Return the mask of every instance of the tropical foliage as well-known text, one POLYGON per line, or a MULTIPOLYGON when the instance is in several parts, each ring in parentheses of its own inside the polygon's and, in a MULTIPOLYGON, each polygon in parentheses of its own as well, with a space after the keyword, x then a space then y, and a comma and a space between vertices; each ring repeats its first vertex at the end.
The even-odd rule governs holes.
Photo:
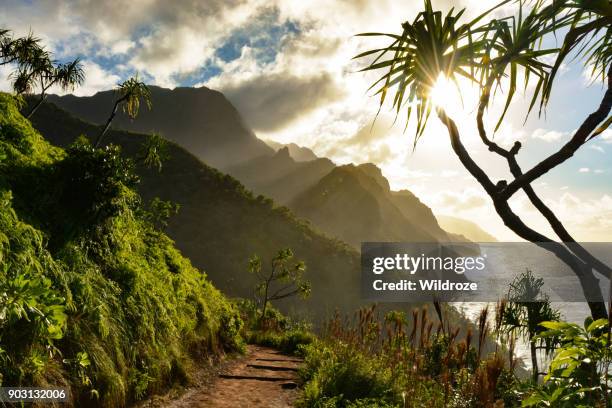
POLYGON ((78 58, 70 62, 64 63, 59 63, 54 60, 51 53, 44 48, 40 39, 30 34, 26 37, 18 38, 13 38, 8 30, 0 28, 0 65, 11 64, 15 69, 10 75, 14 91, 19 95, 39 92, 39 97, 26 116, 30 118, 40 106, 46 97, 49 89, 55 85, 60 89, 66 91, 72 90, 83 83, 85 79, 83 68, 78 58))
MULTIPOLYGON (((111 113, 105 125, 96 139, 94 146, 99 147, 104 136, 110 127, 117 113, 118 107, 122 106, 123 111, 132 119, 136 118, 140 109, 141 102, 144 102, 146 106, 150 109, 152 105, 150 92, 146 84, 140 80, 138 75, 131 77, 119 84, 115 90, 116 96, 111 113)), ((159 138, 153 140, 159 144, 159 138)))
POLYGON ((523 402, 523 406, 560 407, 608 407, 612 402, 612 390, 610 386, 612 379, 612 349, 610 341, 610 322, 606 319, 600 319, 595 321, 591 318, 586 318, 583 328, 576 324, 561 322, 546 322, 541 324, 545 330, 539 337, 544 340, 551 338, 559 339, 561 346, 557 349, 551 362, 543 386, 539 388, 528 398, 523 402))
POLYGON ((539 379, 538 350, 548 352, 553 350, 556 343, 555 338, 551 336, 544 338, 538 336, 546 330, 540 324, 544 322, 560 321, 560 313, 553 308, 547 294, 542 293, 543 279, 535 277, 531 271, 527 271, 517 276, 510 285, 507 302, 500 303, 501 329, 511 335, 517 335, 527 342, 530 348, 532 368, 532 377, 535 384, 539 379))
POLYGON ((12 95, 0 94, 0 228, 0 384, 15 386, 62 386, 69 389, 73 404, 79 406, 123 406, 148 394, 160 391, 173 382, 188 382, 192 365, 199 358, 223 350, 240 349, 242 322, 237 309, 196 269, 175 249, 172 241, 156 228, 160 217, 149 217, 133 188, 139 180, 131 172, 130 160, 122 157, 118 148, 110 146, 97 150, 82 138, 65 150, 49 145, 20 113, 12 95))

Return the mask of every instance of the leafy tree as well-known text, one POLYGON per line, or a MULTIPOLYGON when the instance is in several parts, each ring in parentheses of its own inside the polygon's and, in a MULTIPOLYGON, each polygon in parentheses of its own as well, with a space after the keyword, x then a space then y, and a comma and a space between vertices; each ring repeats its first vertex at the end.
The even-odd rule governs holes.
POLYGON ((543 347, 548 351, 552 351, 555 343, 552 337, 541 338, 537 336, 547 330, 539 324, 546 321, 559 321, 560 313, 551 306, 548 296, 540 291, 544 283, 543 278, 537 278, 528 270, 515 278, 511 284, 508 295, 508 303, 501 317, 501 325, 503 330, 512 333, 517 333, 529 343, 531 356, 533 382, 537 383, 539 375, 537 349, 543 347))
POLYGON ((260 321, 266 316, 266 310, 269 302, 299 295, 303 298, 307 298, 310 294, 311 290, 311 283, 303 279, 303 275, 306 269, 305 263, 302 261, 293 262, 294 255, 291 249, 283 249, 272 259, 269 269, 267 272, 262 269, 262 264, 261 260, 257 255, 253 255, 249 261, 248 269, 250 273, 254 274, 258 280, 256 287, 256 295, 262 307, 260 321))
POLYGON ((141 148, 139 160, 147 167, 157 169, 158 172, 161 172, 163 166, 163 162, 169 158, 168 147, 168 142, 158 132, 147 136, 147 137, 141 148))
POLYGON ((145 212, 144 218, 150 222, 157 228, 161 230, 168 226, 168 222, 169 218, 178 213, 180 205, 170 201, 166 201, 162 200, 158 197, 152 199, 149 205, 149 210, 145 212))
POLYGON ((540 177, 567 160, 586 143, 601 134, 612 122, 608 116, 612 107, 612 15, 609 2, 568 0, 518 2, 518 15, 505 18, 487 18, 492 11, 512 1, 506 0, 474 19, 462 22, 464 11, 451 11, 444 15, 439 11, 434 11, 430 0, 424 0, 424 10, 411 22, 404 22, 400 33, 365 33, 361 36, 386 36, 391 41, 388 46, 364 52, 355 57, 372 59, 363 71, 385 71, 372 87, 380 97, 381 108, 393 88, 392 106, 397 116, 405 108, 408 126, 413 108, 417 110, 414 146, 422 136, 432 109, 447 129, 453 151, 462 164, 490 197, 497 213, 507 227, 519 236, 552 252, 572 269, 579 279, 593 316, 600 319, 607 316, 605 303, 593 269, 610 278, 612 273, 610 268, 597 259, 575 240, 560 220, 536 193, 531 184, 540 177), (608 87, 598 108, 586 118, 567 142, 557 151, 526 171, 521 170, 516 157, 523 145, 517 140, 509 150, 493 141, 484 124, 484 115, 491 102, 492 89, 500 89, 503 81, 508 80, 504 110, 495 127, 499 127, 514 96, 520 72, 526 82, 537 80, 528 109, 527 115, 540 99, 540 112, 547 106, 558 69, 573 50, 608 87), (458 126, 441 106, 433 106, 431 92, 440 75, 455 82, 461 77, 480 86, 480 95, 475 116, 480 140, 490 151, 506 160, 513 179, 494 181, 473 158, 471 152, 464 146, 458 126), (531 227, 512 210, 508 201, 520 190, 524 191, 533 207, 545 217, 560 242, 531 227), (546 37, 563 35, 562 48, 547 48, 546 37), (555 60, 551 66, 545 62, 551 56, 555 60))
POLYGON ((136 75, 119 84, 116 90, 116 98, 110 115, 104 127, 98 137, 93 147, 99 147, 100 144, 105 134, 110 127, 113 120, 116 115, 119 105, 123 107, 123 112, 133 119, 137 116, 139 111, 141 100, 146 104, 149 109, 152 107, 150 91, 145 83, 139 80, 138 75, 136 75))
POLYGON ((45 62, 38 66, 33 66, 33 78, 38 81, 38 87, 41 91, 37 101, 26 116, 27 118, 31 118, 46 98, 48 89, 57 84, 63 91, 73 90, 84 82, 85 76, 80 60, 77 58, 71 62, 62 64, 53 64, 49 65, 45 62))
POLYGON ((552 337, 560 339, 562 346, 558 348, 550 364, 548 373, 544 379, 544 384, 535 391, 531 396, 524 400, 522 406, 526 407, 533 406, 570 408, 577 407, 609 407, 612 403, 612 391, 609 385, 612 381, 610 370, 612 363, 612 348, 610 342, 609 322, 605 319, 599 319, 595 321, 591 318, 586 318, 583 328, 576 324, 561 322, 545 322, 541 324, 546 330, 539 337, 546 339, 552 337))
POLYGON ((30 118, 36 111, 45 99, 48 91, 53 85, 57 85, 64 91, 72 90, 83 83, 85 77, 82 65, 78 58, 68 63, 57 63, 52 59, 52 55, 40 45, 40 39, 30 34, 26 37, 15 39, 9 35, 10 31, 5 29, 0 29, 0 65, 16 64, 16 70, 9 75, 13 81, 13 89, 19 95, 32 93, 39 89, 41 95, 25 117, 30 118))
POLYGON ((10 30, 6 29, 0 29, 0 66, 15 63, 19 64, 30 60, 40 51, 41 47, 39 38, 30 33, 26 37, 14 38, 10 35, 10 30))

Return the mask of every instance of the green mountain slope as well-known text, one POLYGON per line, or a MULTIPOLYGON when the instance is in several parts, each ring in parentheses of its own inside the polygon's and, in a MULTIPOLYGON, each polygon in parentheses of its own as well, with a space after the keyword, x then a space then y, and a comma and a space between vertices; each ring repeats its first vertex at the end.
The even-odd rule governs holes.
MULTIPOLYGON (((181 207, 178 214, 171 218, 167 233, 175 241, 178 248, 198 267, 206 270, 213 283, 224 292, 233 296, 252 296, 255 281, 247 272, 248 258, 255 253, 267 260, 281 248, 289 247, 293 249, 298 259, 303 259, 307 266, 307 277, 312 283, 312 297, 305 302, 293 301, 278 305, 286 311, 296 308, 321 317, 337 308, 351 310, 359 304, 359 254, 339 241, 327 238, 314 231, 306 223, 295 218, 287 208, 274 206, 272 201, 261 196, 255 197, 233 178, 210 168, 184 149, 175 144, 170 144, 169 159, 160 173, 142 168, 137 169, 141 179, 138 189, 146 201, 156 197, 178 203, 181 207)), ((43 104, 33 119, 35 126, 51 141, 61 146, 68 144, 81 134, 95 135, 98 129, 69 115, 52 104, 43 104)), ((127 156, 136 156, 142 142, 142 135, 119 131, 111 131, 106 141, 119 144, 127 156)))
MULTIPOLYGON (((327 158, 317 158, 311 151, 292 144, 284 146, 270 142, 272 148, 257 138, 245 124, 236 110, 221 93, 205 88, 177 88, 172 90, 151 86, 153 105, 152 111, 142 110, 137 120, 132 120, 121 114, 113 124, 114 128, 147 133, 158 131, 206 163, 233 176, 251 191, 272 198, 278 203, 300 211, 304 209, 297 202, 298 195, 308 203, 308 193, 334 169, 335 164, 327 158)), ((330 202, 316 214, 310 211, 299 213, 311 220, 317 228, 348 242, 357 243, 366 238, 413 241, 422 239, 439 241, 460 240, 465 238, 443 232, 430 209, 408 191, 390 193, 388 182, 374 164, 363 164, 360 168, 382 185, 385 194, 377 199, 377 206, 371 207, 364 204, 363 208, 351 205, 351 225, 344 225, 342 218, 330 220, 336 212, 344 215, 344 201, 353 203, 362 200, 361 195, 376 196, 378 192, 351 190, 356 196, 330 202), (399 219, 395 215, 398 209, 402 215, 399 219), (362 212, 370 209, 375 213, 369 214, 362 212), (339 207, 331 208, 340 203, 339 207)), ((103 123, 112 104, 113 92, 105 91, 90 97, 50 96, 49 100, 78 117, 92 123, 103 123)), ((362 183, 360 188, 367 188, 367 183, 362 183)), ((341 194, 350 194, 348 189, 341 194)))
MULTIPOLYGON (((198 88, 183 87, 171 90, 150 85, 152 101, 152 110, 142 108, 139 113, 138 120, 132 120, 120 111, 112 125, 118 129, 147 133, 158 132, 168 139, 176 142, 207 163, 217 168, 224 168, 264 155, 271 156, 275 151, 257 138, 244 122, 234 107, 221 93, 204 87, 198 88)), ((73 95, 58 96, 50 95, 47 99, 83 120, 96 124, 105 123, 113 105, 114 91, 104 91, 88 97, 77 97, 73 95)))
POLYGON ((132 188, 134 179, 128 165, 115 149, 95 150, 83 143, 64 149, 50 145, 19 112, 12 96, 0 92, 0 385, 65 387, 73 406, 94 406, 121 407, 148 394, 162 390, 174 381, 186 381, 189 367, 204 355, 212 355, 223 348, 236 348, 239 340, 240 319, 235 309, 201 272, 182 256, 168 237, 153 227, 137 193, 132 188))
MULTIPOLYGON (((335 168, 312 188, 308 189, 295 198, 289 205, 297 214, 310 220, 324 231, 343 240, 356 247, 363 241, 381 241, 434 242, 447 238, 446 233, 438 226, 432 214, 426 214, 430 219, 423 219, 422 214, 412 214, 408 212, 404 195, 394 195, 389 188, 389 184, 378 168, 372 165, 346 165, 335 168), (424 229, 421 225, 428 225, 428 230, 424 229)), ((419 202, 410 202, 414 208, 419 203, 422 213, 426 213, 426 207, 419 202)))

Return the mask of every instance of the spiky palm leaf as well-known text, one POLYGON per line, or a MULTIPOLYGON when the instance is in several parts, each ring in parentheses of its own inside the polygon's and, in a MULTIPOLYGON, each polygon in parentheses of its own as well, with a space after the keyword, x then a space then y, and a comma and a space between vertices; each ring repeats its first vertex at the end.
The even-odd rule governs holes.
POLYGON ((526 90, 531 77, 535 76, 537 83, 526 115, 530 113, 547 80, 552 67, 541 60, 541 58, 558 52, 556 48, 540 48, 542 40, 545 36, 554 32, 564 24, 567 24, 567 20, 561 20, 554 24, 546 24, 541 16, 554 14, 550 6, 545 6, 543 2, 538 0, 531 7, 528 13, 524 13, 524 1, 519 1, 518 15, 499 20, 492 20, 486 29, 487 33, 489 51, 487 57, 489 64, 482 63, 481 75, 482 93, 485 99, 484 103, 488 105, 491 88, 494 84, 501 85, 502 79, 508 78, 509 83, 504 107, 495 127, 496 132, 501 125, 516 91, 519 73, 521 69, 524 73, 523 83, 526 90))
POLYGON ((9 76, 13 79, 13 85, 14 91, 18 94, 23 94, 30 93, 35 89, 37 82, 50 80, 55 75, 55 67, 51 57, 50 53, 42 48, 37 48, 29 50, 32 54, 28 56, 26 60, 19 60, 19 68, 9 76))
POLYGON ((129 117, 133 119, 138 115, 141 99, 145 102, 146 106, 150 109, 152 105, 150 91, 146 84, 139 80, 138 74, 135 76, 130 78, 119 85, 117 91, 119 95, 119 100, 123 101, 123 110, 129 117))
POLYGON ((488 51, 485 33, 476 28, 477 23, 492 10, 487 11, 475 19, 460 25, 460 20, 465 10, 456 11, 452 8, 444 17, 441 11, 434 11, 430 0, 424 0, 425 10, 418 14, 412 23, 406 22, 402 24, 403 31, 400 35, 384 33, 363 33, 358 36, 385 36, 394 40, 388 47, 366 51, 353 58, 360 58, 376 55, 375 59, 360 71, 371 71, 383 69, 387 72, 375 82, 369 89, 377 88, 375 93, 380 96, 380 106, 384 104, 389 90, 396 85, 392 106, 398 116, 403 107, 407 105, 407 125, 413 108, 416 103, 417 128, 414 145, 422 135, 432 108, 431 89, 441 74, 456 83, 458 77, 463 77, 476 82, 475 71, 482 68, 482 61, 488 51))
POLYGON ((562 64, 573 51, 577 52, 577 56, 583 58, 586 66, 591 66, 592 70, 591 75, 595 78, 604 79, 612 62, 612 3, 608 0, 556 0, 551 7, 557 16, 551 20, 554 27, 570 26, 563 43, 552 69, 550 76, 544 84, 541 105, 546 105, 549 101, 553 83, 562 64))
POLYGON ((40 58, 42 54, 47 53, 41 45, 40 46, 41 39, 29 32, 28 36, 15 39, 7 35, 3 39, 0 46, 0 51, 4 63, 15 62, 21 66, 26 65, 31 61, 35 61, 40 58))
POLYGON ((54 82, 58 84, 63 90, 73 90, 77 86, 81 86, 85 79, 85 76, 83 68, 79 58, 78 58, 71 62, 57 65, 54 74, 54 82))

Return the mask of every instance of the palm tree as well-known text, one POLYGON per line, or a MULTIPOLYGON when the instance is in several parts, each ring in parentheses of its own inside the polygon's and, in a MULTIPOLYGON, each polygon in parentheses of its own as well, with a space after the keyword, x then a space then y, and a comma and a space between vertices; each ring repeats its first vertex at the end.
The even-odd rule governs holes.
POLYGON ((6 29, 0 29, 0 66, 15 63, 21 65, 32 59, 35 55, 41 51, 40 39, 31 33, 30 33, 25 37, 14 39, 10 34, 10 30, 6 29))
POLYGON ((119 105, 123 105, 123 112, 133 119, 138 115, 141 99, 143 100, 149 109, 152 107, 150 90, 144 82, 140 81, 137 74, 136 76, 132 77, 118 85, 116 89, 116 98, 110 115, 103 129, 99 135, 94 145, 94 146, 98 148, 105 134, 108 130, 117 112, 119 105))
POLYGON ((553 253, 571 268, 579 279, 594 318, 607 317, 606 307, 593 269, 611 278, 612 271, 577 243, 551 209, 544 203, 531 186, 532 182, 569 158, 589 140, 602 133, 612 122, 608 116, 612 107, 612 8, 607 1, 591 0, 570 0, 518 2, 518 15, 506 18, 483 21, 492 11, 512 1, 506 0, 471 21, 460 23, 463 10, 456 13, 452 10, 445 16, 439 11, 434 11, 430 0, 424 0, 424 9, 413 21, 403 23, 401 34, 371 33, 360 34, 366 36, 385 36, 391 39, 390 45, 362 53, 355 58, 375 58, 362 71, 384 70, 384 74, 372 86, 380 97, 381 108, 390 90, 394 88, 392 107, 397 115, 406 108, 408 126, 412 109, 416 106, 417 116, 415 146, 422 135, 432 108, 447 129, 454 153, 490 197, 499 216, 508 227, 523 239, 537 244, 553 253), (589 115, 567 143, 558 151, 547 157, 528 171, 523 172, 516 158, 522 146, 517 140, 511 149, 505 149, 490 139, 482 119, 490 101, 492 88, 508 78, 510 85, 506 94, 505 108, 495 127, 499 127, 514 96, 518 74, 522 71, 526 82, 535 77, 537 82, 527 114, 540 98, 540 111, 546 107, 557 71, 572 50, 577 50, 588 65, 607 80, 607 90, 598 109, 589 115), (463 144, 457 125, 441 106, 433 106, 430 93, 440 74, 456 83, 459 76, 479 85, 481 91, 476 119, 479 136, 489 151, 506 159, 514 180, 493 182, 489 176, 474 160, 463 144), (524 190, 532 205, 546 218, 561 243, 528 226, 511 208, 507 201, 519 190, 524 190), (544 36, 566 32, 561 49, 545 48, 544 36), (552 66, 542 61, 542 57, 551 55, 556 58, 552 66), (525 12, 525 3, 530 6, 529 12, 525 12))
POLYGON ((40 81, 53 75, 54 64, 50 53, 40 46, 39 48, 29 50, 30 54, 21 56, 17 60, 17 68, 10 76, 13 80, 13 88, 16 94, 20 95, 32 93, 40 81))
POLYGON ((155 168, 159 172, 161 172, 164 162, 169 158, 168 149, 168 143, 166 139, 164 139, 162 135, 158 133, 149 134, 141 147, 140 154, 137 160, 141 162, 148 168, 155 168))
POLYGON ((56 84, 64 91, 73 90, 76 86, 80 86, 84 82, 85 76, 80 59, 78 58, 69 63, 53 65, 50 70, 44 65, 40 70, 36 72, 35 76, 38 80, 41 92, 38 100, 27 115, 28 120, 34 114, 47 96, 46 91, 52 86, 56 84))

